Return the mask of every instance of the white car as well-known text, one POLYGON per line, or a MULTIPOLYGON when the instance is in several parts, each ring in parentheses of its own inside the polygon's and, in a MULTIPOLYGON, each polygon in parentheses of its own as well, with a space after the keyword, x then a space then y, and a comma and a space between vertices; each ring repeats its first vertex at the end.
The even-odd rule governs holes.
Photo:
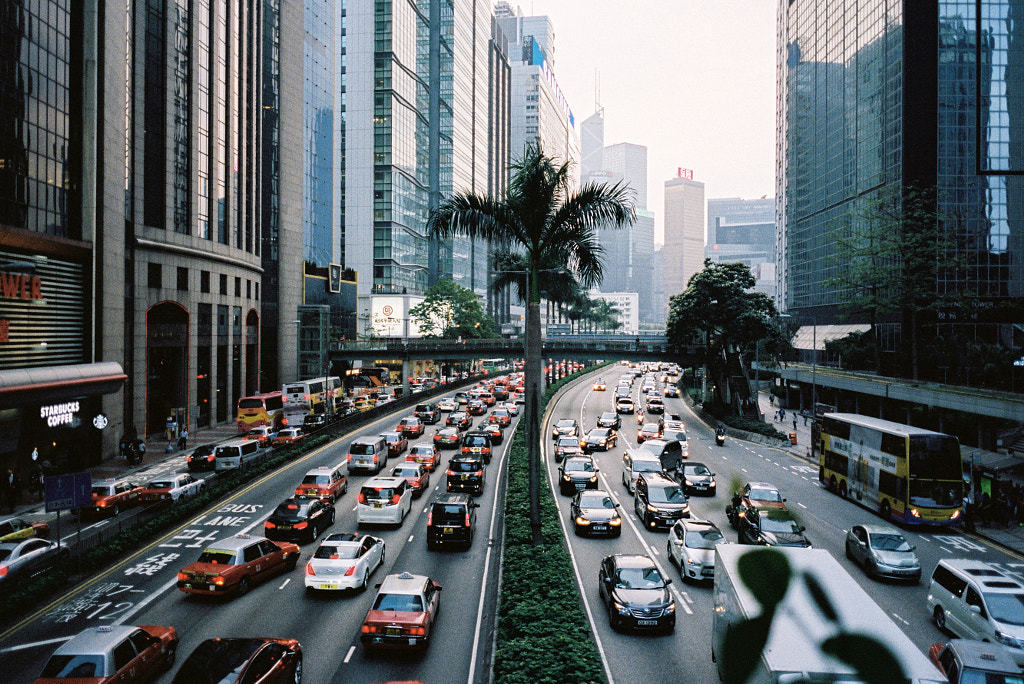
POLYGON ((175 502, 181 499, 199 494, 205 486, 205 480, 199 479, 187 473, 178 473, 156 479, 148 483, 140 494, 139 499, 140 503, 145 504, 157 503, 163 501, 175 502))
POLYGON ((439 411, 444 412, 452 412, 456 410, 457 403, 454 398, 444 398, 437 402, 437 407, 439 411))
POLYGON ((382 539, 358 533, 330 534, 323 540, 306 566, 304 580, 306 590, 335 590, 355 589, 364 590, 367 586, 369 577, 375 570, 383 565, 385 558, 385 543, 382 539))
POLYGON ((667 543, 667 553, 669 560, 679 568, 681 576, 684 580, 713 580, 714 574, 715 546, 728 542, 717 526, 709 521, 694 519, 676 521, 669 533, 667 543))
POLYGON ((356 509, 358 523, 401 525, 411 508, 412 491, 404 477, 375 476, 364 482, 358 495, 356 509))
POLYGON ((502 406, 508 411, 510 415, 514 416, 518 416, 520 411, 520 405, 512 401, 510 402, 505 402, 502 406))

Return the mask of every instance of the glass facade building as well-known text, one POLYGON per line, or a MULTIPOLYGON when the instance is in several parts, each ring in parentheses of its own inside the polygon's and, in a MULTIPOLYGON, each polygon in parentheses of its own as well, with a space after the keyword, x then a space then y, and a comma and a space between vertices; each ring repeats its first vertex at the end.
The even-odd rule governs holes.
MULTIPOLYGON (((936 189, 938 226, 948 238, 950 254, 965 266, 938 276, 935 293, 976 293, 976 306, 936 313, 940 318, 989 341, 1008 341, 1007 333, 1022 320, 1024 269, 1024 205, 1021 182, 1024 159, 1024 49, 1018 21, 1024 7, 1018 0, 941 0, 935 4, 888 0, 828 2, 788 0, 779 3, 777 137, 777 303, 784 312, 813 314, 819 323, 836 320, 851 294, 835 283, 839 266, 831 258, 833 231, 852 233, 856 217, 887 194, 899 195, 912 187, 936 189)), ((899 320, 888 324, 894 334, 899 328, 899 320)))

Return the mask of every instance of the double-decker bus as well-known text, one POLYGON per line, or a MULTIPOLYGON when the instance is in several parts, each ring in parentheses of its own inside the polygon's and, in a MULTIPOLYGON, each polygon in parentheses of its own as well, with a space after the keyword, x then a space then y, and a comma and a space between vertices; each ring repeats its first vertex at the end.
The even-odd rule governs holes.
POLYGON ((482 359, 480 362, 480 368, 484 373, 491 374, 503 371, 509 367, 509 364, 507 360, 503 358, 496 358, 494 359, 482 359))
POLYGON ((284 401, 281 392, 272 392, 239 398, 237 410, 237 426, 240 433, 246 433, 257 426, 268 426, 278 429, 284 424, 284 401))
POLYGON ((961 524, 963 501, 963 475, 959 441, 954 436, 871 417, 845 413, 826 413, 821 417, 820 428, 819 480, 833 492, 852 499, 878 512, 884 519, 909 524, 957 526, 961 524))
POLYGON ((326 414, 335 414, 342 399, 341 379, 335 375, 284 384, 282 391, 285 402, 286 423, 290 425, 301 425, 305 415, 326 414))

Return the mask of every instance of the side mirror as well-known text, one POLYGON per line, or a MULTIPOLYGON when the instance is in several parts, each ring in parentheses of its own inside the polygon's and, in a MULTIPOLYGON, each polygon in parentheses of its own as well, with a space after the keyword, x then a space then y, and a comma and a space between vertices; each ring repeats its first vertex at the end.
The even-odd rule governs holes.
POLYGON ((787 502, 787 500, 788 499, 784 498, 782 500, 783 503, 787 502))
POLYGON ((666 578, 665 581, 665 585, 667 586, 673 582, 674 581, 670 578, 666 578))
POLYGON ((470 505, 471 508, 479 508, 480 506, 480 504, 476 502, 472 502, 470 505))
POLYGON ((977 614, 981 614, 981 610, 980 606, 976 605, 970 605, 969 608, 970 612, 977 614))
POLYGON ((804 526, 800 526, 798 531, 802 533, 806 531, 806 527, 804 526))
POLYGON ((621 504, 619 503, 615 503, 614 506, 616 508, 620 508, 621 506, 621 504))

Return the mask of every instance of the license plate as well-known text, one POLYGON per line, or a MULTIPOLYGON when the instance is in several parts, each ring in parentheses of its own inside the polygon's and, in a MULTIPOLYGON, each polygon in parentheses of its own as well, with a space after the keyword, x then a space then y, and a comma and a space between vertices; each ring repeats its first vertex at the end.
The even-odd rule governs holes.
POLYGON ((388 636, 401 636, 402 631, 401 628, 395 627, 387 627, 384 633, 388 636))
POLYGON ((320 584, 319 587, 321 589, 337 589, 339 585, 335 584, 320 584))
POLYGON ((452 534, 454 531, 452 527, 444 527, 443 530, 443 534, 452 534))
POLYGON ((469 477, 469 475, 467 474, 462 474, 461 477, 462 480, 467 480, 469 477))
POLYGON ((584 483, 576 483, 575 486, 578 491, 584 490, 586 488, 586 484, 584 483))
POLYGON ((288 530, 292 529, 292 526, 288 525, 281 525, 277 527, 282 530, 288 530))
POLYGON ((472 453, 479 453, 481 450, 481 448, 476 447, 472 447, 474 448, 471 448, 472 453))
POLYGON ((373 504, 373 508, 378 509, 383 507, 383 504, 379 502, 374 502, 373 504))
POLYGON ((642 619, 637 620, 637 624, 641 626, 655 626, 658 624, 657 620, 642 619))
POLYGON ((591 527, 595 531, 605 531, 607 530, 607 526, 602 524, 596 524, 591 527))

